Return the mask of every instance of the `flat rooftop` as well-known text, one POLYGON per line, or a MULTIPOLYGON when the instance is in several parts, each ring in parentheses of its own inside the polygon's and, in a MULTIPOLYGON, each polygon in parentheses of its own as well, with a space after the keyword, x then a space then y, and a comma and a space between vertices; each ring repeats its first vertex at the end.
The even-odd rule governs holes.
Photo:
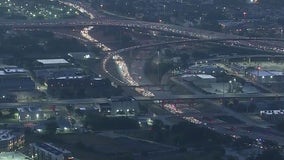
POLYGON ((197 74, 196 76, 202 79, 215 79, 215 77, 211 75, 203 74, 197 74))
POLYGON ((27 156, 19 152, 1 152, 0 155, 0 160, 27 160, 32 159, 27 156))
POLYGON ((0 66, 0 75, 4 76, 5 75, 27 75, 28 71, 27 70, 23 68, 19 68, 16 66, 6 66, 2 68, 0 66))
MULTIPOLYGON (((15 137, 11 132, 10 130, 0 130, 0 141, 10 140, 15 137)), ((0 155, 0 160, 1 160, 1 156, 0 155)))
POLYGON ((38 62, 45 65, 58 64, 68 64, 69 62, 67 60, 63 59, 38 59, 37 62, 38 62))
POLYGON ((48 143, 35 143, 34 145, 38 147, 39 148, 44 149, 46 151, 55 155, 58 155, 66 153, 70 153, 69 151, 62 149, 56 147, 48 143))
POLYGON ((277 71, 263 70, 257 71, 259 70, 254 70, 250 72, 252 75, 257 76, 261 76, 259 77, 265 76, 263 77, 272 76, 283 76, 283 72, 277 71))
POLYGON ((5 71, 3 72, 10 73, 25 73, 28 71, 22 68, 12 67, 14 68, 8 67, 3 69, 5 71))

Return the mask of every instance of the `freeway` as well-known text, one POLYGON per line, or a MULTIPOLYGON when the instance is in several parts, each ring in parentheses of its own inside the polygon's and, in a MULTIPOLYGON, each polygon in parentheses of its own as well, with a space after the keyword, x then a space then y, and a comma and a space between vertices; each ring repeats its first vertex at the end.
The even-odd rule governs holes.
MULTIPOLYGON (((271 98, 275 99, 284 98, 284 93, 259 93, 257 94, 224 94, 226 95, 219 94, 215 94, 193 95, 178 95, 164 96, 162 95, 153 97, 137 96, 133 97, 135 100, 140 101, 168 101, 187 100, 208 99, 216 100, 223 99, 228 99, 241 98, 245 99, 256 98, 271 98)), ((9 103, 0 103, 0 108, 13 108, 18 107, 31 106, 58 105, 66 105, 70 104, 75 105, 85 105, 98 104, 107 103, 111 101, 111 99, 107 98, 89 98, 87 99, 69 99, 61 100, 57 99, 37 100, 33 100, 25 102, 9 103)))
POLYGON ((245 37, 234 35, 216 32, 187 27, 184 27, 170 24, 158 23, 142 21, 135 20, 109 19, 102 18, 100 19, 94 19, 88 20, 84 19, 74 20, 32 20, 27 21, 23 20, 2 20, 0 23, 1 27, 24 28, 28 28, 61 27, 67 27, 69 26, 74 27, 97 26, 114 26, 123 27, 138 28, 156 30, 174 33, 177 34, 205 39, 215 39, 222 38, 239 39, 243 39, 248 37, 245 37))
POLYGON ((85 105, 96 104, 100 104, 109 102, 109 99, 105 98, 99 98, 81 99, 70 99, 60 100, 51 98, 51 99, 36 100, 32 100, 20 102, 10 103, 0 103, 0 108, 14 108, 21 107, 38 106, 64 106, 69 104, 76 105, 85 105))
MULTIPOLYGON (((140 21, 134 20, 130 20, 99 18, 94 19, 86 20, 85 19, 73 20, 48 20, 50 21, 40 20, 27 21, 21 20, 14 21, 9 20, 1 21, 0 23, 0 27, 15 28, 34 28, 57 27, 74 27, 97 26, 115 26, 122 27, 137 28, 155 30, 167 32, 176 34, 184 36, 193 37, 201 39, 236 39, 234 40, 240 39, 244 40, 245 39, 251 39, 247 37, 228 34, 199 29, 174 25, 170 24, 159 23, 140 21)), ((279 42, 273 42, 269 40, 261 40, 255 41, 250 42, 244 41, 236 42, 233 46, 240 46, 258 49, 263 50, 271 51, 279 53, 284 53, 283 43, 279 42)))
MULTIPOLYGON (((61 21, 34 21, 30 22, 24 21, 15 21, 0 22, 0 27, 2 26, 11 28, 44 28, 49 27, 53 28, 69 26, 70 27, 84 27, 81 34, 86 40, 97 45, 102 45, 110 58, 116 55, 117 59, 122 59, 117 55, 125 51, 156 46, 162 46, 168 44, 188 43, 211 42, 222 42, 227 43, 226 45, 240 46, 240 47, 244 46, 256 49, 274 51, 279 53, 283 53, 283 48, 274 46, 277 42, 276 46, 284 40, 265 38, 253 38, 230 35, 208 31, 191 28, 186 28, 178 26, 159 23, 144 22, 140 21, 116 20, 107 19, 104 17, 98 17, 94 12, 90 12, 89 6, 79 7, 83 5, 74 1, 68 2, 65 0, 62 3, 73 7, 88 15, 91 20, 79 20, 69 21, 65 20, 61 21), (109 48, 100 43, 87 33, 94 27, 92 26, 110 26, 127 27, 142 28, 163 31, 178 34, 183 36, 196 37, 200 40, 174 41, 170 42, 146 45, 136 46, 111 52, 109 48)), ((266 93, 264 94, 245 94, 207 95, 200 94, 196 95, 178 95, 156 94, 153 96, 147 97, 141 96, 133 97, 139 101, 153 101, 157 100, 162 101, 170 101, 198 99, 221 99, 225 98, 229 99, 238 98, 271 98, 276 99, 284 97, 284 94, 266 93)), ((90 99, 75 99, 65 100, 51 99, 39 101, 35 101, 14 103, 0 103, 0 107, 5 108, 11 108, 28 106, 53 105, 64 106, 68 104, 91 106, 96 103, 106 103, 110 101, 108 98, 92 98, 90 99)), ((140 88, 152 86, 150 84, 137 86, 136 83, 130 83, 130 86, 140 88)), ((214 125, 215 129, 222 133, 227 132, 216 126, 214 125)), ((253 133, 250 137, 254 138, 260 135, 253 133)), ((129 79, 130 77, 128 71, 123 71, 129 79)), ((127 66, 120 61, 120 66, 124 66, 126 68, 127 66)), ((75 36, 73 37, 85 41, 84 39, 75 36)), ((235 115, 237 113, 232 112, 231 115, 235 115)), ((64 34, 68 37, 72 35, 64 34)), ((245 132, 246 136, 249 133, 245 132)), ((276 139, 275 136, 271 139, 276 139)), ((283 141, 283 138, 278 142, 283 141)), ((62 34, 61 32, 56 34, 62 34)))
MULTIPOLYGON (((283 39, 265 38, 251 38, 247 37, 249 38, 238 38, 240 39, 232 38, 225 38, 207 39, 195 39, 177 40, 173 41, 163 42, 158 43, 141 45, 133 46, 126 48, 125 48, 110 52, 110 54, 118 54, 124 52, 133 50, 138 49, 148 48, 152 47, 163 46, 171 44, 175 44, 192 43, 198 43, 215 42, 223 42, 240 43, 240 41, 261 41, 265 40, 270 41, 275 41, 284 42, 284 40, 283 39)), ((256 57, 259 57, 261 55, 256 55, 256 57)), ((232 57, 227 57, 230 58, 232 57)), ((276 54, 275 56, 277 56, 276 54)), ((236 58, 238 58, 237 56, 236 58)))
MULTIPOLYGON (((194 43, 215 42, 231 41, 232 42, 236 41, 238 42, 243 40, 248 41, 255 41, 268 40, 273 41, 271 40, 280 41, 284 41, 282 40, 267 38, 251 38, 235 39, 231 39, 222 38, 218 39, 194 39, 178 40, 166 42, 155 43, 151 44, 139 45, 121 49, 115 51, 111 51, 109 48, 107 54, 104 59, 102 64, 104 72, 112 78, 122 84, 127 84, 131 86, 140 86, 131 76, 128 71, 128 69, 122 57, 120 56, 119 55, 125 52, 133 50, 152 47, 169 45, 170 44, 194 43), (108 70, 106 66, 109 60, 111 60, 111 59, 115 60, 123 79, 123 81, 111 74, 111 71, 108 70)), ((141 94, 147 97, 152 97, 155 95, 142 87, 136 87, 135 90, 141 94)), ((229 58, 237 58, 241 57, 237 55, 229 58)), ((272 58, 275 55, 265 55, 272 58)), ((261 57, 263 55, 255 55, 256 57, 259 56, 261 57)), ((222 60, 226 58, 225 57, 220 59, 222 60)), ((278 57, 280 56, 284 56, 282 55, 278 55, 278 57)))
POLYGON ((206 62, 215 61, 222 61, 227 60, 242 59, 258 58, 264 58, 279 59, 277 60, 282 59, 284 59, 284 55, 280 55, 282 54, 278 55, 278 54, 274 55, 268 54, 270 55, 257 54, 255 55, 242 55, 226 56, 222 57, 222 56, 211 58, 201 59, 198 61, 208 61, 206 62))
POLYGON ((159 100, 163 101, 163 100, 167 101, 184 100, 188 100, 207 99, 232 99, 236 98, 240 99, 259 98, 276 98, 276 99, 284 97, 284 93, 266 93, 248 94, 233 94, 227 93, 225 94, 211 94, 193 95, 171 95, 170 97, 164 96, 146 97, 141 96, 133 97, 138 101, 150 101, 159 100))
MULTIPOLYGON (((221 35, 211 38, 211 33, 200 31, 195 37, 199 38, 202 40, 220 39, 223 38, 231 39, 231 41, 223 40, 229 42, 229 45, 239 46, 242 47, 242 46, 249 47, 262 50, 267 50, 274 51, 280 53, 284 52, 283 48, 279 47, 275 47, 275 44, 263 39, 263 42, 253 42, 253 39, 248 41, 252 41, 250 42, 246 41, 249 38, 236 36, 230 37, 228 37, 221 35), (245 38, 244 42, 240 42, 238 41, 243 38, 245 38), (201 34, 206 33, 203 35, 201 34), (268 46, 267 48, 265 47, 268 46)), ((144 100, 148 101, 159 100, 167 100, 188 99, 210 99, 231 98, 264 98, 262 97, 271 98, 279 98, 283 96, 284 95, 280 95, 271 93, 272 94, 261 94, 253 95, 251 94, 247 95, 243 94, 239 95, 233 94, 231 95, 227 94, 223 96, 224 95, 178 95, 173 97, 171 96, 164 96, 164 97, 158 94, 154 94, 157 96, 151 97, 135 97, 136 99, 141 101, 144 100)), ((83 102, 87 104, 91 102, 91 103, 95 102, 97 103, 100 101, 106 102, 109 100, 107 99, 98 100, 94 99, 90 99, 86 100, 74 100, 76 101, 71 100, 67 100, 64 102, 59 101, 55 102, 58 103, 62 104, 67 102, 69 103, 78 104, 78 102, 83 102)), ((185 34, 183 33, 177 33, 180 31, 177 31, 173 30, 167 31, 167 28, 159 28, 155 30, 161 30, 169 32, 176 33, 183 35, 185 34)), ((252 135, 248 135, 252 138, 258 137, 262 137, 257 134, 253 133, 252 135)), ((274 135, 272 139, 276 140, 279 142, 283 141, 283 139, 280 139, 275 136, 274 135)), ((122 52, 116 52, 115 50, 113 53, 109 55, 115 55, 120 59, 121 59, 117 54, 122 52)), ((140 26, 136 25, 137 26, 133 26, 125 25, 128 27, 139 27, 140 29, 140 26)), ((188 35, 191 36, 195 33, 187 33, 184 35, 188 35)), ((154 27, 150 26, 150 28, 145 27, 147 28, 145 29, 155 29, 154 27)), ((129 73, 125 72, 124 72, 127 76, 129 79, 128 74, 129 73)), ((125 64, 120 63, 120 66, 123 66, 125 64)), ((220 132, 222 133, 225 131, 222 131, 222 126, 220 132)), ((248 134, 249 133, 245 132, 244 135, 248 134)), ((93 20, 92 16, 89 17, 93 20)), ((135 49, 135 47, 133 48, 129 48, 131 49, 135 49)), ((235 115, 235 112, 231 114, 235 115)), ((217 126, 215 129, 219 129, 217 126)), ((141 46, 144 47, 148 47, 146 46, 141 46)), ((88 34, 86 30, 86 34, 88 34)), ((93 40, 91 39, 91 41, 95 41, 93 40)), ((260 41, 262 40, 258 40, 256 41, 260 41)), ((123 52, 124 50, 120 50, 123 52)))
MULTIPOLYGON (((0 26, 11 26, 15 28, 20 27, 45 27, 68 26, 86 26, 92 25, 91 27, 85 27, 81 32, 82 36, 91 42, 99 42, 91 37, 88 32, 93 29, 93 25, 106 25, 126 27, 134 27, 150 29, 159 30, 200 38, 201 39, 188 40, 184 40, 171 42, 161 43, 146 45, 135 46, 115 51, 111 51, 111 49, 105 46, 103 47, 105 52, 109 52, 107 57, 104 62, 105 62, 110 58, 115 56, 119 59, 123 59, 117 54, 130 50, 154 46, 178 43, 197 42, 220 42, 225 41, 233 43, 235 45, 241 44, 241 40, 248 41, 284 41, 280 40, 268 38, 251 38, 232 35, 228 35, 221 33, 214 32, 201 30, 192 28, 186 28, 178 26, 166 24, 139 21, 127 20, 121 20, 108 19, 105 17, 95 17, 96 13, 92 12, 90 8, 80 3, 75 3, 71 1, 60 2, 80 10, 81 13, 85 13, 89 16, 90 20, 84 20, 80 19, 75 21, 66 20, 58 21, 57 20, 51 21, 31 21, 27 23, 24 21, 14 21, 0 22, 0 26)), ((124 63, 120 61, 115 61, 118 63, 119 67, 123 69, 121 74, 126 78, 128 82, 134 86, 138 85, 130 76, 124 63)), ((146 90, 142 88, 135 88, 145 95, 151 95, 147 97, 153 97, 154 95, 146 90)), ((249 47, 253 43, 247 43, 249 47)), ((109 73, 105 68, 105 63, 104 64, 104 70, 109 73)))

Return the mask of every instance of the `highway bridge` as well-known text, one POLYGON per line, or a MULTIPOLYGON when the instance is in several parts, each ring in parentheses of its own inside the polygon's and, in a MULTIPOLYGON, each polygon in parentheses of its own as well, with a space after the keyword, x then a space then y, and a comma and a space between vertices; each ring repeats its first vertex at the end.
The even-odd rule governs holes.
POLYGON ((169 97, 142 97, 144 96, 133 97, 138 101, 150 101, 157 100, 166 101, 185 100, 191 100, 206 99, 210 99, 214 100, 219 99, 239 99, 262 98, 272 98, 279 99, 284 97, 284 94, 280 93, 265 93, 247 94, 237 94, 228 93, 224 94, 213 94, 195 95, 173 95, 169 97))
MULTIPOLYGON (((196 43, 216 42, 223 42, 227 41, 233 43, 236 41, 260 41, 264 40, 275 41, 284 41, 283 39, 263 38, 244 38, 240 39, 230 38, 221 38, 217 39, 195 39, 177 40, 173 41, 163 42, 148 44, 133 46, 126 48, 121 49, 114 51, 110 51, 105 58, 103 62, 103 67, 106 73, 111 77, 123 84, 126 84, 121 80, 112 75, 110 71, 106 68, 107 61, 111 60, 112 56, 134 50, 139 49, 154 47, 169 45, 174 44, 196 43)), ((284 54, 260 54, 258 55, 237 55, 220 57, 216 57, 208 59, 204 59, 207 61, 218 61, 234 59, 253 58, 269 58, 273 59, 278 58, 284 58, 284 54)), ((139 86, 142 87, 148 87, 146 86, 139 86)))
MULTIPOLYGON (((198 59, 198 62, 217 62, 234 60, 243 60, 252 61, 257 59, 261 59, 261 60, 265 59, 270 60, 284 60, 284 55, 278 54, 258 54, 254 55, 233 55, 219 56, 211 58, 198 59)), ((193 62, 192 64, 194 64, 193 62)))
POLYGON ((143 84, 138 86, 128 85, 118 85, 121 87, 125 87, 126 89, 126 87, 130 88, 143 87, 144 89, 144 87, 148 88, 163 87, 170 87, 174 85, 162 84, 157 85, 155 84, 143 84))
MULTIPOLYGON (((49 27, 53 28, 60 27, 74 27, 97 26, 113 26, 122 27, 137 28, 155 30, 162 31, 188 36, 194 37, 202 39, 242 39, 244 40, 249 39, 253 40, 253 38, 249 38, 241 36, 223 33, 205 30, 189 27, 185 27, 176 25, 160 23, 151 22, 134 20, 110 19, 95 19, 91 20, 85 19, 80 19, 78 20, 31 20, 27 21, 23 20, 5 20, 0 22, 0 27, 7 27, 15 29, 18 28, 45 28, 49 27)), ((270 38, 269 39, 277 40, 278 39, 270 38)), ((256 39, 260 39, 262 38, 254 38, 256 39)), ((267 40, 267 38, 262 39, 267 40)))
MULTIPOLYGON (((193 37, 201 39, 236 39, 234 40, 240 39, 244 40, 247 39, 251 39, 246 37, 228 34, 199 29, 188 27, 179 26, 170 24, 158 23, 141 21, 133 20, 99 19, 86 20, 84 19, 77 20, 48 20, 50 21, 42 20, 36 20, 30 21, 20 20, 14 21, 10 20, 2 21, 0 23, 0 27, 15 28, 13 29, 20 28, 43 28, 50 27, 54 28, 59 27, 72 27, 95 26, 113 26, 124 27, 135 28, 148 29, 162 31, 176 34, 184 36, 193 37)), ((272 41, 265 39, 262 43, 258 43, 253 45, 250 43, 245 42, 241 42, 240 45, 249 47, 253 47, 261 49, 271 50, 277 52, 282 53, 284 52, 284 48, 279 45, 275 46, 275 43, 271 42, 272 41)))
MULTIPOLYGON (((253 98, 255 99, 262 98, 278 100, 281 98, 284 98, 284 93, 268 93, 246 94, 230 94, 226 93, 226 94, 215 94, 193 95, 172 95, 169 97, 149 97, 137 96, 133 97, 135 100, 140 101, 164 101, 171 102, 171 101, 175 102, 181 100, 192 100, 209 99, 213 100, 228 99, 249 99, 253 98)), ((52 106, 79 105, 92 106, 95 104, 109 103, 112 100, 109 98, 90 98, 88 99, 72 99, 60 100, 56 99, 42 100, 36 100, 24 102, 10 103, 0 103, 0 108, 15 108, 19 107, 38 106, 52 106)))
POLYGON ((270 55, 266 54, 268 55, 258 54, 260 55, 238 55, 228 56, 230 55, 226 56, 222 57, 222 56, 211 58, 204 59, 200 59, 200 61, 209 61, 207 62, 214 61, 230 60, 239 59, 243 59, 258 58, 263 58, 261 59, 268 58, 277 60, 284 59, 284 55, 274 55, 268 54, 270 55))
POLYGON ((81 19, 77 20, 31 20, 27 21, 23 20, 0 20, 0 27, 7 27, 15 29, 20 28, 45 28, 49 27, 53 28, 60 27, 74 27, 97 26, 112 26, 123 27, 136 28, 156 30, 174 33, 177 34, 199 38, 204 39, 240 39, 244 40, 248 39, 253 40, 253 39, 258 40, 279 40, 283 41, 283 39, 271 38, 251 38, 235 35, 217 32, 199 29, 194 28, 190 27, 185 27, 176 25, 150 22, 134 20, 110 19, 98 19, 90 20, 81 19))
MULTIPOLYGON (((174 41, 164 42, 149 44, 133 46, 126 48, 121 49, 114 51, 110 51, 108 55, 106 57, 103 64, 103 67, 107 74, 108 74, 113 78, 123 83, 122 81, 116 78, 112 75, 111 75, 109 71, 107 71, 106 66, 105 66, 108 60, 110 60, 113 55, 119 54, 134 50, 139 49, 154 47, 163 46, 173 44, 193 43, 200 43, 213 42, 217 42, 232 41, 230 42, 239 41, 260 41, 264 40, 275 41, 284 41, 283 39, 263 38, 243 38, 239 39, 231 38, 220 38, 216 39, 196 39, 178 40, 174 41)), ((239 55, 224 57, 218 57, 209 59, 206 61, 217 61, 231 59, 250 58, 265 58, 263 57, 272 58, 280 58, 284 57, 284 55, 278 54, 277 55, 273 54, 268 54, 270 55, 251 55, 245 56, 239 55)))
POLYGON ((74 27, 97 26, 116 26, 121 27, 138 28, 156 30, 162 31, 169 32, 186 36, 190 36, 204 39, 221 38, 241 38, 243 37, 239 36, 210 31, 192 28, 188 27, 184 27, 175 25, 160 23, 149 22, 133 20, 124 20, 118 19, 120 20, 112 19, 96 19, 90 20, 81 19, 77 20, 33 20, 29 21, 21 20, 11 20, 1 21, 0 24, 1 27, 15 28, 45 28, 49 27, 53 28, 60 27, 74 27))
MULTIPOLYGON (((227 42, 229 41, 233 43, 235 41, 265 41, 263 40, 270 41, 276 41, 284 42, 284 39, 266 38, 251 38, 247 37, 249 38, 225 38, 207 39, 192 39, 180 40, 164 42, 149 44, 133 46, 131 47, 125 48, 110 52, 112 54, 118 54, 124 52, 133 50, 138 49, 148 48, 153 47, 163 46, 173 44, 177 44, 194 43, 198 43, 215 42, 227 42)), ((274 56, 282 56, 278 54, 274 56)), ((256 57, 259 56, 261 55, 256 55, 256 57)), ((265 56, 267 55, 262 55, 265 56)), ((253 57, 252 55, 251 57, 253 57)))

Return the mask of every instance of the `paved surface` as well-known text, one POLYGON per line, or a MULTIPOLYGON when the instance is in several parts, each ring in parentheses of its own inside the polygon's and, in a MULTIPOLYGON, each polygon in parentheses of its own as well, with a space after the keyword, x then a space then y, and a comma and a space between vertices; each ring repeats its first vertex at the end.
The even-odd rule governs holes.
POLYGON ((28 157, 19 152, 1 152, 0 155, 0 160, 25 160, 29 159, 28 157))

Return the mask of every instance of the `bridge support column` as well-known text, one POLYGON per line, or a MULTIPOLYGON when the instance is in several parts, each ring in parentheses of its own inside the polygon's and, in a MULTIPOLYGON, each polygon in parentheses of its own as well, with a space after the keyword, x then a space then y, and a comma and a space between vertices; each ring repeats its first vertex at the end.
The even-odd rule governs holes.
POLYGON ((162 101, 162 106, 163 108, 166 102, 163 100, 162 101))

